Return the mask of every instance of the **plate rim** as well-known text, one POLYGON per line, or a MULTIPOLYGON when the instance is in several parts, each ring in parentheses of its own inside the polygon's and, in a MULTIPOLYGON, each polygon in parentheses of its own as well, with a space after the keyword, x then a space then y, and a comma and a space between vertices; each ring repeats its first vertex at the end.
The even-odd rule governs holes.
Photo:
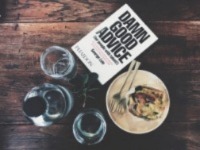
POLYGON ((115 78, 109 86, 107 91, 106 94, 106 108, 110 118, 115 125, 123 131, 127 132, 127 133, 140 135, 149 133, 156 130, 157 129, 165 122, 167 117, 169 114, 169 112, 171 104, 170 96, 168 90, 168 89, 165 84, 158 76, 151 72, 146 70, 137 70, 139 71, 151 74, 157 78, 161 81, 163 85, 166 90, 168 99, 168 106, 167 110, 166 115, 160 123, 154 128, 145 132, 133 132, 126 130, 119 125, 113 118, 110 111, 108 110, 110 110, 108 104, 108 93, 110 92, 111 88, 116 81, 122 76, 126 73, 127 73, 127 71, 120 74, 115 78))

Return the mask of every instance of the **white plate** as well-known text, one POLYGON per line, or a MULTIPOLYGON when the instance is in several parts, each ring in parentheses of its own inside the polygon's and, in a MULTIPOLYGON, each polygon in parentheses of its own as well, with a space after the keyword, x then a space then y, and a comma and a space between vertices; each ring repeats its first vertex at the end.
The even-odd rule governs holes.
MULTIPOLYGON (((166 87, 162 81, 155 75, 150 72, 142 70, 138 70, 134 80, 133 87, 140 85, 144 85, 158 89, 162 91, 164 91, 164 97, 166 102, 166 106, 164 111, 161 117, 155 120, 148 120, 150 121, 135 116, 128 111, 126 111, 123 115, 117 114, 119 113, 114 113, 110 111, 109 102, 112 98, 115 93, 119 92, 120 89, 124 81, 126 76, 126 72, 120 75, 113 81, 108 90, 106 96, 106 105, 109 115, 114 123, 120 128, 125 131, 129 133, 138 134, 142 134, 150 132, 154 130, 160 126, 163 123, 167 116, 169 111, 170 104, 170 100, 168 91, 166 87)), ((131 78, 130 76, 127 83, 131 83, 131 78)))

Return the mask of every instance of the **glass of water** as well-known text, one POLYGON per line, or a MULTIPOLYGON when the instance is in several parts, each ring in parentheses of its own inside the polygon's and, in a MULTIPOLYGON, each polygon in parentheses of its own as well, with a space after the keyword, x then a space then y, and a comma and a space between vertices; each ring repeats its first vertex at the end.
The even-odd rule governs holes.
POLYGON ((102 141, 105 135, 107 127, 106 124, 106 122, 102 114, 99 110, 95 109, 87 109, 85 110, 79 114, 78 115, 75 119, 73 125, 73 133, 77 141, 82 144, 91 145, 96 144, 102 141))
POLYGON ((39 126, 48 126, 52 124, 56 121, 64 117, 69 113, 72 108, 73 104, 73 98, 71 92, 67 89, 62 86, 45 83, 45 84, 42 85, 37 87, 32 88, 30 92, 27 93, 24 99, 23 104, 23 111, 25 115, 34 125, 39 126))
POLYGON ((40 63, 41 67, 45 74, 52 77, 53 78, 58 79, 62 79, 69 80, 76 76, 76 63, 74 58, 70 51, 62 47, 58 46, 53 46, 48 48, 42 53, 42 54, 40 57, 40 63))

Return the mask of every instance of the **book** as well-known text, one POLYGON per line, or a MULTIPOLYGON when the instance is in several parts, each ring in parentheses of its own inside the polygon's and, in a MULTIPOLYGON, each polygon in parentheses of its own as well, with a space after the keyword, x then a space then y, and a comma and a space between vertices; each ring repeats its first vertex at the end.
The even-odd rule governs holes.
POLYGON ((154 43, 159 39, 157 37, 147 26, 139 17, 130 7, 129 5, 125 4, 119 9, 99 25, 74 45, 71 47, 74 52, 90 71, 97 74, 99 82, 103 85, 108 81, 122 69, 154 43))

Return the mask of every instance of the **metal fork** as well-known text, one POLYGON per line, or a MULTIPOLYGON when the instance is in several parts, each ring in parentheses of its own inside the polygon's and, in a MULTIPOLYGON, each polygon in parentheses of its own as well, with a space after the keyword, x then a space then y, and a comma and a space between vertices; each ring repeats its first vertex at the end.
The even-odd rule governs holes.
MULTIPOLYGON (((133 77, 131 77, 132 80, 130 85, 129 86, 127 91, 124 92, 121 92, 120 100, 119 98, 118 103, 118 104, 115 105, 115 111, 119 113, 123 114, 127 108, 127 105, 128 101, 124 94, 121 94, 123 93, 128 93, 126 92, 129 91, 133 84, 135 76, 137 72, 139 67, 140 67, 141 63, 140 62, 136 62, 135 67, 133 72, 129 74, 133 77)), ((129 77, 130 76, 126 77, 129 78, 129 77)))
POLYGON ((113 95, 112 99, 110 101, 110 108, 112 112, 115 112, 116 111, 116 107, 121 100, 122 99, 121 94, 122 96, 122 92, 127 81, 132 69, 134 66, 136 62, 137 61, 133 60, 130 65, 127 73, 126 76, 125 80, 121 87, 120 91, 113 95))

